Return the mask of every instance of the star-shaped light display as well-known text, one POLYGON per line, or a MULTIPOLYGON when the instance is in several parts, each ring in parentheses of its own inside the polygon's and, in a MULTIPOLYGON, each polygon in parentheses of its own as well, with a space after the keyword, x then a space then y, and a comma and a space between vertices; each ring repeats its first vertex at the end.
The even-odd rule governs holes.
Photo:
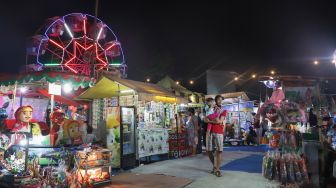
POLYGON ((104 68, 108 67, 109 64, 107 62, 104 56, 104 49, 100 47, 97 43, 87 38, 81 40, 83 41, 84 40, 84 46, 80 44, 81 41, 74 39, 70 45, 68 45, 65 49, 63 46, 52 40, 49 41, 54 44, 56 46, 63 49, 64 53, 63 57, 64 57, 63 61, 62 61, 61 65, 65 67, 69 70, 77 74, 79 74, 90 75, 92 68, 96 71, 98 71, 104 68))

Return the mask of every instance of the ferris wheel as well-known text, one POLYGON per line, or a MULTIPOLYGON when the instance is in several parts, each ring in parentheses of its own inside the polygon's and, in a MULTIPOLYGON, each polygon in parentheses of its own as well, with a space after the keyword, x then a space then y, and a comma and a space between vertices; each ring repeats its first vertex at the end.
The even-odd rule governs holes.
POLYGON ((119 71, 124 75, 126 70, 126 65, 124 61, 124 56, 121 45, 113 31, 104 23, 90 14, 74 13, 60 17, 55 17, 48 19, 46 24, 43 29, 44 33, 32 37, 29 50, 31 55, 32 54, 36 55, 36 65, 39 70, 44 69, 50 69, 60 71, 69 71, 78 74, 96 76, 101 71, 119 71))

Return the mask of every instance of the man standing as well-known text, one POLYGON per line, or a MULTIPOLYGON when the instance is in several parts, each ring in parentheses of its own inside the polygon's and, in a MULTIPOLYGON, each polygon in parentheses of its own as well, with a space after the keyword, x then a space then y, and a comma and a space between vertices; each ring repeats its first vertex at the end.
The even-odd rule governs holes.
POLYGON ((214 119, 214 120, 206 118, 206 122, 212 124, 211 127, 211 136, 209 135, 210 140, 209 141, 208 145, 209 145, 208 149, 207 149, 209 153, 209 157, 214 166, 213 172, 217 177, 221 177, 222 175, 220 170, 220 166, 222 161, 223 143, 224 131, 224 121, 226 116, 226 112, 222 107, 222 101, 223 99, 221 95, 217 95, 215 98, 216 106, 215 113, 219 114, 218 115, 218 118, 214 119), (216 154, 214 153, 216 150, 216 154))

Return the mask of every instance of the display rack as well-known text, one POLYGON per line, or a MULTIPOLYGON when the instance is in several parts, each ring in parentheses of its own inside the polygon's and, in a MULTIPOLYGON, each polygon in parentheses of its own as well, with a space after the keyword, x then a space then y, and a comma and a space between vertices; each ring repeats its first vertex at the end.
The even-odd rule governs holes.
POLYGON ((78 151, 76 157, 77 173, 76 173, 79 183, 83 185, 88 184, 95 186, 102 185, 100 184, 110 183, 112 180, 112 174, 111 176, 112 168, 112 151, 111 151, 107 149, 102 149, 98 150, 94 150, 90 152, 80 151, 78 151))

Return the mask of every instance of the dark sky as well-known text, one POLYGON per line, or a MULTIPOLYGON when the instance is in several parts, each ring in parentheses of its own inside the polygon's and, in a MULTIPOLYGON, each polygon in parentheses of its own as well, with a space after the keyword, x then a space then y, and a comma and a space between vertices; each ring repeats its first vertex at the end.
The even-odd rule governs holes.
MULTIPOLYGON (((124 1, 100 0, 98 17, 112 28, 122 43, 128 67, 128 77, 143 81, 149 76, 154 82, 167 74, 187 85, 188 79, 195 79, 195 85, 192 89, 204 91, 205 87, 205 70, 210 68, 236 71, 240 73, 262 73, 274 69, 281 74, 295 74, 334 75, 335 67, 330 63, 333 52, 336 48, 336 4, 331 1, 229 1, 222 2, 218 1, 211 2, 207 1, 161 1, 157 2, 143 1, 124 1), (317 68, 311 63, 317 58, 321 63, 317 68)), ((34 35, 37 29, 43 25, 45 19, 74 12, 80 12, 94 14, 94 1, 90 0, 24 1, 10 0, 12 1, 1 2, 0 9, 1 26, 0 31, 0 53, 2 72, 16 72, 19 65, 24 65, 25 59, 25 38, 34 35)))

